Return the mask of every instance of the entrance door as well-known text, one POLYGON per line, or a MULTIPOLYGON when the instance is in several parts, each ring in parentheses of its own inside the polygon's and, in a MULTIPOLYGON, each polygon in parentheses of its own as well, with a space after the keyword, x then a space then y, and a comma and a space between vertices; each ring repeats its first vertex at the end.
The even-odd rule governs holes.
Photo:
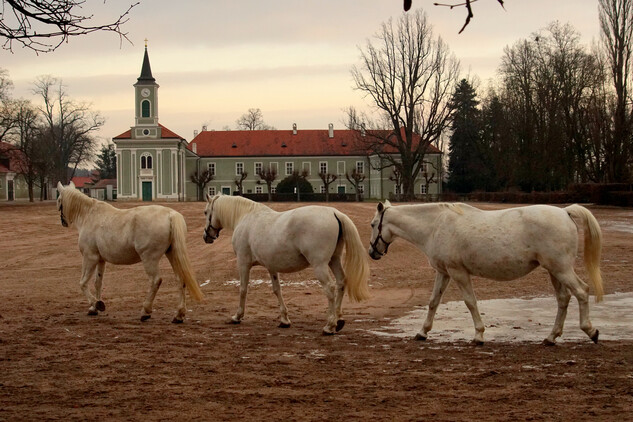
POLYGON ((10 201, 13 201, 14 199, 14 182, 13 180, 9 180, 7 181, 8 185, 8 195, 7 199, 10 201))
POLYGON ((142 182, 142 200, 145 201, 152 201, 152 182, 142 182))
POLYGON ((231 188, 229 187, 222 187, 222 194, 225 195, 231 195, 231 188))
POLYGON ((337 193, 340 194, 345 194, 346 192, 345 186, 338 186, 337 189, 337 193))

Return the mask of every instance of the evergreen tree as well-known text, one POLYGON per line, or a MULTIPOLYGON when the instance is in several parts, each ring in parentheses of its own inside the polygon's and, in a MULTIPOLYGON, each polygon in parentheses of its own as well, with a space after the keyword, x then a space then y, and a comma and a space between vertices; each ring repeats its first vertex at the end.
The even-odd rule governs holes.
POLYGON ((98 171, 99 171, 99 179, 116 179, 116 155, 115 148, 114 144, 109 144, 103 146, 100 153, 98 155, 95 163, 98 171))
POLYGON ((481 114, 478 108, 479 102, 476 98, 477 94, 472 86, 466 79, 462 79, 458 85, 452 97, 450 105, 453 111, 451 128, 452 132, 449 149, 448 184, 450 190, 465 193, 478 189, 486 189, 489 181, 489 171, 484 157, 481 139, 481 114))

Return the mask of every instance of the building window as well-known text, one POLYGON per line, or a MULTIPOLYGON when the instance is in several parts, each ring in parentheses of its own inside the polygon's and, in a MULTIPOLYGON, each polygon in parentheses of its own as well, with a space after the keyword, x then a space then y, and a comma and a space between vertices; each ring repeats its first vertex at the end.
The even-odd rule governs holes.
POLYGON ((263 170, 263 163, 259 162, 255 162, 254 167, 254 174, 257 175, 261 174, 263 170))
POLYGON ((294 163, 292 162, 287 162, 285 163, 286 169, 286 176, 292 175, 292 174, 294 170, 294 163))
POLYGON ((303 162, 302 165, 302 171, 305 171, 307 175, 310 175, 311 173, 311 163, 309 162, 303 162))
POLYGON ((337 164, 337 171, 338 175, 344 175, 345 173, 345 162, 343 161, 338 161, 337 164))
POLYGON ((153 168, 152 161, 152 155, 146 152, 142 154, 140 158, 141 164, 141 169, 151 169, 153 168))
POLYGON ((276 173, 274 174, 279 174, 278 167, 278 163, 276 162, 271 162, 269 165, 269 169, 270 171, 276 173))
POLYGON ((365 190, 364 188, 364 184, 359 184, 357 188, 358 188, 358 192, 361 194, 364 194, 365 190))
POLYGON ((210 174, 210 175, 215 176, 216 174, 216 163, 214 162, 210 162, 212 163, 208 163, 208 170, 210 174))
POLYGON ((150 117, 150 101, 148 100, 143 100, 141 104, 141 117, 148 118, 146 117, 150 117))
POLYGON ((256 193, 259 194, 263 193, 263 187, 261 186, 256 186, 256 193))
POLYGON ((420 187, 420 194, 425 195, 427 194, 427 188, 425 184, 421 184, 420 187))
POLYGON ((356 172, 359 174, 364 174, 364 162, 362 161, 357 161, 356 164, 356 172))
POLYGON ((326 193, 326 189, 325 185, 321 185, 320 189, 320 193, 326 193))
POLYGON ((395 184, 397 185, 394 186, 394 194, 399 195, 401 193, 400 190, 400 185, 395 184))
POLYGON ((212 186, 208 187, 208 192, 209 196, 214 196, 216 194, 216 190, 215 186, 212 186))
POLYGON ((319 172, 323 174, 327 174, 328 172, 328 164, 326 161, 323 161, 319 162, 319 172))
POLYGON ((428 162, 423 162, 421 166, 421 173, 428 173, 428 162))
POLYGON ((235 166, 236 175, 240 175, 243 173, 244 167, 244 163, 242 162, 237 162, 235 166))
POLYGON ((271 193, 274 194, 276 193, 276 185, 275 187, 271 187, 271 193))

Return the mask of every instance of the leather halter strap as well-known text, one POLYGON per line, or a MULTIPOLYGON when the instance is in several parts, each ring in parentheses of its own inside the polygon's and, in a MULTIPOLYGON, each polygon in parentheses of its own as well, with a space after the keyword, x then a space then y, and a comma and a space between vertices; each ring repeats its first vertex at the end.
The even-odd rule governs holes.
POLYGON ((209 229, 216 231, 217 235, 215 238, 217 238, 221 229, 222 228, 216 228, 212 226, 211 222, 213 211, 214 204, 217 199, 217 197, 215 197, 211 203, 211 211, 209 216, 207 228, 206 226, 204 233, 207 237, 212 237, 210 233, 209 234, 209 229))
POLYGON ((380 220, 378 226, 378 235, 374 241, 374 242, 370 244, 370 245, 374 251, 375 252, 381 256, 383 256, 387 254, 390 243, 385 241, 382 235, 383 218, 386 211, 386 207, 381 214, 380 220), (379 252, 376 247, 379 241, 382 241, 385 246, 384 252, 379 252))

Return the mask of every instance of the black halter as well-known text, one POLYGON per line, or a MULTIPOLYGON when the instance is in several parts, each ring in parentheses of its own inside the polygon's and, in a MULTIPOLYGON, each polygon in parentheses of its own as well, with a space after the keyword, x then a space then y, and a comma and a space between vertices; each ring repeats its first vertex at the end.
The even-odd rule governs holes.
POLYGON ((63 227, 68 227, 68 224, 64 215, 63 210, 63 206, 64 205, 60 204, 60 215, 61 223, 63 227))
POLYGON ((384 215, 386 211, 386 207, 381 214, 380 219, 378 226, 378 235, 374 241, 374 242, 370 244, 370 245, 374 252, 375 252, 381 256, 383 256, 387 254, 390 243, 385 241, 383 237, 382 236, 382 227, 384 215), (377 247, 378 241, 382 241, 385 246, 385 248, 384 252, 379 252, 376 247, 377 247))
POLYGON ((211 210, 208 221, 208 226, 205 228, 204 233, 205 238, 208 237, 212 239, 218 239, 216 238, 220 236, 219 235, 221 228, 217 228, 213 227, 211 223, 214 203, 217 198, 214 198, 211 204, 211 210), (209 228, 217 232, 217 236, 213 237, 211 235, 209 232, 209 228))

